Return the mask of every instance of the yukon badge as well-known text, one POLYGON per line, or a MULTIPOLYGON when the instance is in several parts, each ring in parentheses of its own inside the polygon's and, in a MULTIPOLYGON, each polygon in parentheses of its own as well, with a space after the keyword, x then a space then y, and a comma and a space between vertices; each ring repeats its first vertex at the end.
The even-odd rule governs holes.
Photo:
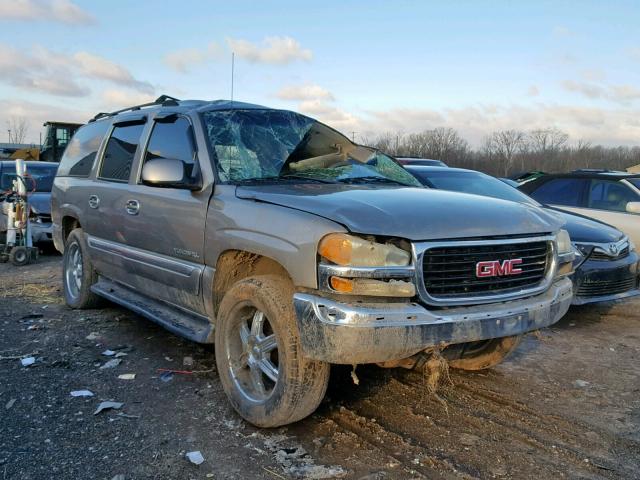
POLYGON ((523 263, 523 259, 510 259, 502 261, 497 260, 476 262, 476 277, 483 278, 500 276, 517 275, 523 273, 523 270, 516 266, 523 263))

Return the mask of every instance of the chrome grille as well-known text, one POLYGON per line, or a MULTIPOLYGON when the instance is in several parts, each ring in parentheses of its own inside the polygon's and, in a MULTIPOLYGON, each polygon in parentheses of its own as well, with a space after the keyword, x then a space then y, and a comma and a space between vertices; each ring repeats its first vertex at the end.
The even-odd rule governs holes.
POLYGON ((627 257, 629 254, 629 247, 628 245, 622 249, 617 255, 611 255, 600 251, 594 250, 589 257, 590 260, 603 261, 608 261, 621 259, 627 257))
POLYGON ((518 243, 504 243, 473 245, 464 245, 464 241, 459 245, 435 246, 425 250, 422 261, 424 288, 430 298, 440 300, 451 300, 490 295, 499 295, 539 287, 545 279, 550 263, 552 253, 550 242, 546 240, 518 243), (518 265, 522 274, 479 278, 476 275, 476 263, 484 261, 501 261, 521 258, 523 263, 518 265))

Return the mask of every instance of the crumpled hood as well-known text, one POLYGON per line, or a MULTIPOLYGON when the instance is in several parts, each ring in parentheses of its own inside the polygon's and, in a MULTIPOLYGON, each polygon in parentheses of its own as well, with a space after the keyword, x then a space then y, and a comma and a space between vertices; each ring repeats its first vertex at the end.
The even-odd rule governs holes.
POLYGON ((492 198, 440 190, 406 187, 383 187, 365 185, 315 184, 281 184, 279 185, 238 186, 235 193, 238 198, 269 203, 308 212, 334 221, 344 226, 351 232, 365 234, 400 237, 415 241, 426 240, 548 233, 557 231, 564 222, 555 214, 538 207, 492 198))
POLYGON ((51 194, 48 192, 35 192, 28 195, 28 200, 32 210, 37 214, 51 215, 51 194))
POLYGON ((582 243, 613 243, 619 241, 624 235, 621 231, 605 223, 577 214, 568 212, 552 207, 545 207, 558 215, 566 222, 563 228, 568 231, 572 241, 582 243))

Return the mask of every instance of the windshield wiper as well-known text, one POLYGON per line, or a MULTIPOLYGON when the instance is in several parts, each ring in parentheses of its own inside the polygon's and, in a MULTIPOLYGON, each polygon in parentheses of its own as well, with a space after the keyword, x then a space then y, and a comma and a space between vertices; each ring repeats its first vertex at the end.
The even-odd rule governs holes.
POLYGON ((378 183, 392 184, 404 186, 411 186, 407 184, 400 181, 393 180, 385 177, 375 176, 363 176, 359 177, 352 177, 348 178, 338 179, 336 180, 342 183, 354 184, 378 183))
POLYGON ((303 175, 293 174, 284 174, 284 175, 261 177, 252 178, 239 180, 233 183, 240 184, 265 183, 276 183, 281 181, 296 180, 304 180, 308 182, 332 184, 336 182, 329 180, 327 180, 315 177, 311 177, 303 175))

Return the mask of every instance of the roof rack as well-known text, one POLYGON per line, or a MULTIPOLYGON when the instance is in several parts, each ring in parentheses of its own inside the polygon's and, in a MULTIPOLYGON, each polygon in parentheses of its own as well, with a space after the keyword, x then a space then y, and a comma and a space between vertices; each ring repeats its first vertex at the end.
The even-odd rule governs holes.
POLYGON ((174 97, 167 95, 160 95, 155 101, 126 108, 112 112, 101 112, 96 115, 89 121, 91 122, 95 121, 101 118, 113 116, 117 115, 124 112, 140 110, 141 108, 159 105, 166 106, 178 106, 180 101, 180 100, 174 97))

